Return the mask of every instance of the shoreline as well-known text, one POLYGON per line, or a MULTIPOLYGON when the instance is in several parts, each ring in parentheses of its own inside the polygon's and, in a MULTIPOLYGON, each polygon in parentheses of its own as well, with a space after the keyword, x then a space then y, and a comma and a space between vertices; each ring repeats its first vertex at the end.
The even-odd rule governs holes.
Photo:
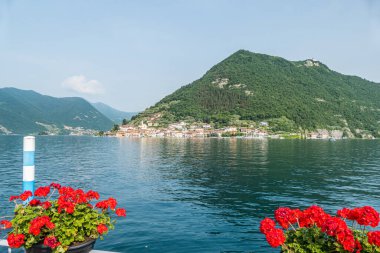
POLYGON ((276 135, 270 135, 263 137, 239 136, 166 136, 138 135, 125 135, 123 136, 114 134, 96 135, 85 135, 87 134, 79 135, 58 135, 60 134, 52 135, 46 135, 24 134, 0 134, 0 137, 21 137, 29 135, 39 137, 94 137, 98 138, 102 137, 107 138, 117 138, 124 139, 122 138, 141 139, 145 138, 158 139, 232 139, 255 140, 305 140, 328 141, 332 142, 336 141, 353 140, 379 140, 380 138, 340 138, 338 139, 330 137, 328 138, 289 138, 283 137, 276 135))

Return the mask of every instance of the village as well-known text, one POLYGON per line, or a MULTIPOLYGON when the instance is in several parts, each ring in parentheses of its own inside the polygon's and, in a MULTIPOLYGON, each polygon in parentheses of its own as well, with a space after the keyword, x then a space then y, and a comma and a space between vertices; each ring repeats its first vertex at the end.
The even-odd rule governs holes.
POLYGON ((338 130, 329 131, 324 129, 320 129, 313 132, 301 133, 273 133, 270 129, 268 122, 260 122, 258 127, 244 127, 230 126, 218 129, 213 128, 210 124, 190 124, 182 121, 170 124, 165 128, 158 127, 157 124, 151 123, 145 123, 142 121, 138 126, 127 124, 125 125, 121 125, 117 131, 109 131, 104 134, 108 136, 125 137, 163 137, 186 138, 229 137, 253 139, 319 139, 343 139, 343 132, 338 130))
MULTIPOLYGON (((236 137, 255 138, 259 139, 263 138, 267 138, 270 136, 266 130, 264 129, 258 129, 246 127, 235 127, 231 126, 220 129, 215 129, 209 124, 189 124, 185 122, 179 122, 171 124, 165 128, 160 128, 156 125, 152 123, 147 123, 147 124, 142 121, 138 126, 128 125, 121 125, 116 133, 107 132, 106 135, 114 135, 117 137, 163 137, 186 138, 195 138, 218 137, 236 137)), ((267 122, 262 122, 263 127, 267 126, 267 122)), ((273 138, 280 138, 280 136, 271 136, 273 138)))

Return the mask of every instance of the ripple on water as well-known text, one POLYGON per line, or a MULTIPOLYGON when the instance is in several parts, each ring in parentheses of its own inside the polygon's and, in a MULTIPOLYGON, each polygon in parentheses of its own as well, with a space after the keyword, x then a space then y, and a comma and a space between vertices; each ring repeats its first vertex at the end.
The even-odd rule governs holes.
MULTIPOLYGON (((262 217, 273 216, 274 209, 280 206, 302 207, 317 203, 332 213, 343 206, 371 205, 380 210, 380 188, 378 184, 380 177, 380 141, 309 141, 218 139, 130 139, 79 137, 38 137, 36 154, 37 182, 39 186, 54 181, 78 187, 97 190, 106 197, 113 196, 119 200, 121 206, 127 207, 128 215, 126 219, 120 220, 116 230, 111 232, 104 241, 97 241, 96 248, 125 252, 277 252, 267 247, 264 237, 257 230, 262 217)), ((9 195, 18 193, 21 187, 22 138, 15 136, 0 136, 0 197, 5 200, 9 195)), ((0 212, 10 211, 12 207, 5 205, 0 212)))

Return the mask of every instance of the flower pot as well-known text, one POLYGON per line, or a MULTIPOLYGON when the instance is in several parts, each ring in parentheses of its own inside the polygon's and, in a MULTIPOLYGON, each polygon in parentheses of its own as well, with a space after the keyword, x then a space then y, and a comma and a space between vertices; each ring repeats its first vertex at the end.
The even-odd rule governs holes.
MULTIPOLYGON (((67 252, 68 253, 89 253, 94 247, 96 241, 95 239, 91 239, 80 244, 74 246, 70 246, 67 252)), ((42 244, 37 244, 28 249, 26 249, 26 253, 51 253, 52 251, 50 247, 48 247, 41 243, 42 244)))

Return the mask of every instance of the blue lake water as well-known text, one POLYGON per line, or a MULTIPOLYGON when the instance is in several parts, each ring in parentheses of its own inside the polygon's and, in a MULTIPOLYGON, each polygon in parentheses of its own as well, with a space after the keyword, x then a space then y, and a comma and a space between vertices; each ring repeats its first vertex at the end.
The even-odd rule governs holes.
MULTIPOLYGON (((346 140, 333 142, 312 140, 254 140, 232 139, 148 139, 77 137, 36 137, 36 181, 39 186, 55 181, 76 187, 98 190, 103 197, 113 196, 128 210, 127 218, 119 220, 115 230, 110 232, 105 239, 96 243, 96 249, 124 252, 279 252, 268 247, 263 236, 258 231, 259 221, 266 216, 273 216, 273 210, 279 206, 302 207, 316 203, 332 213, 344 206, 350 207, 370 204, 380 211, 380 140, 346 140)), ((11 207, 7 200, 10 194, 17 194, 21 191, 22 171, 22 136, 0 136, 0 214, 6 213, 11 207)))

